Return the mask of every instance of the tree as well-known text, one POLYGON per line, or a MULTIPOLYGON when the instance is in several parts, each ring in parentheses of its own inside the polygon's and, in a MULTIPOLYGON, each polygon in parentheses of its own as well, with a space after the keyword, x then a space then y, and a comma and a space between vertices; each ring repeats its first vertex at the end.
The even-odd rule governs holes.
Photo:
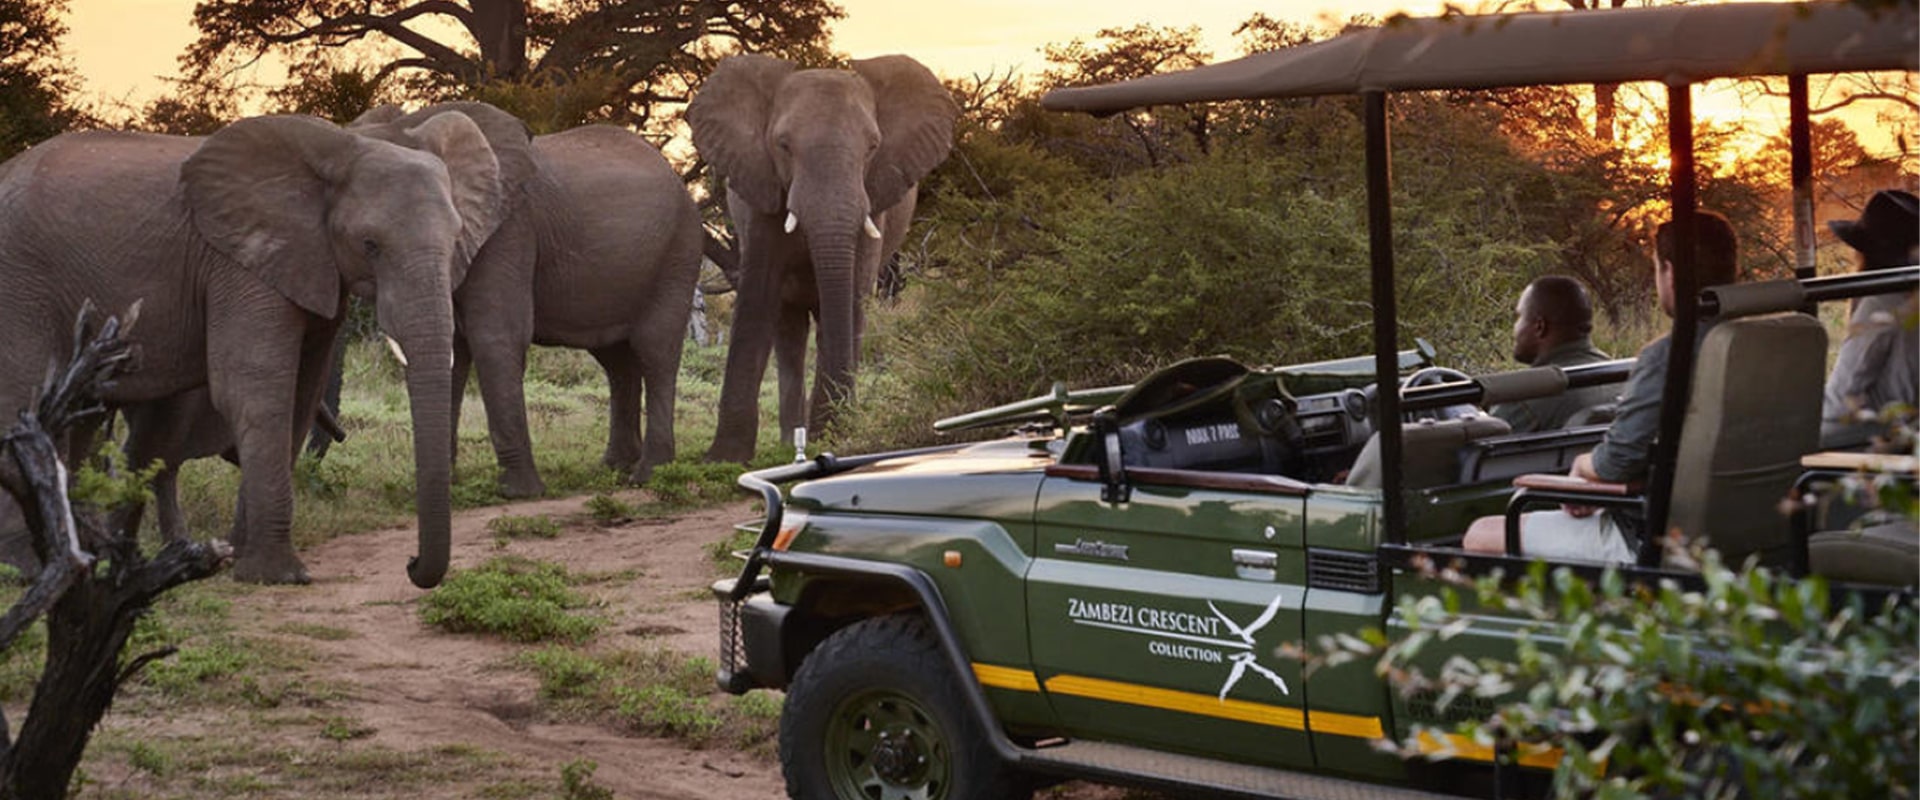
POLYGON ((0 161, 30 145, 67 129, 82 115, 67 100, 75 88, 75 77, 60 50, 59 39, 68 31, 63 21, 67 0, 0 0, 0 161))
POLYGON ((136 623, 160 594, 175 586, 214 575, 231 558, 224 542, 171 541, 150 558, 140 547, 137 531, 109 530, 89 499, 140 497, 152 473, 110 479, 83 469, 71 484, 58 445, 105 414, 97 396, 132 358, 119 319, 96 320, 89 305, 75 322, 72 362, 50 373, 38 400, 0 440, 0 487, 21 504, 41 569, 0 621, 0 652, 13 646, 36 620, 45 617, 47 656, 26 717, 15 736, 0 714, 0 799, 64 797, 94 727, 108 709, 120 684, 169 650, 120 659, 136 623))
MULTIPOLYGON (((1211 52, 1201 49, 1199 28, 1173 29, 1140 24, 1129 28, 1109 28, 1098 31, 1094 44, 1077 38, 1064 45, 1047 45, 1043 51, 1050 66, 1040 78, 1045 86, 1065 86, 1108 83, 1199 67, 1213 60, 1211 52)), ((1115 114, 1116 123, 1100 126, 1109 131, 1125 130, 1138 145, 1148 167, 1183 158, 1179 151, 1190 141, 1192 149, 1204 154, 1210 147, 1212 109, 1203 103, 1115 114)), ((1091 154, 1108 160, 1117 157, 1122 164, 1134 158, 1130 153, 1114 152, 1115 142, 1091 154)))
POLYGON ((472 90, 495 84, 565 85, 588 75, 599 88, 594 105, 598 117, 643 127, 663 105, 688 100, 688 90, 719 55, 732 50, 785 53, 818 51, 827 34, 826 25, 845 14, 828 0, 200 0, 193 14, 201 36, 181 58, 191 78, 202 79, 271 54, 292 60, 296 73, 327 74, 341 53, 384 59, 365 80, 376 87, 397 76, 423 98, 471 96, 472 90))

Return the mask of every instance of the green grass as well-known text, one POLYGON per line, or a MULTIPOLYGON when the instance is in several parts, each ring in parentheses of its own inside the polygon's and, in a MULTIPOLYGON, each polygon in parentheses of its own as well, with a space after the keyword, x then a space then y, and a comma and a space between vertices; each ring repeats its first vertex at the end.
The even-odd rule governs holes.
POLYGON ((717 743, 746 750, 771 753, 782 695, 758 691, 739 697, 718 694, 713 685, 714 663, 708 659, 659 648, 595 651, 553 645, 520 654, 516 662, 540 679, 540 698, 550 714, 566 720, 612 724, 639 734, 677 738, 699 747, 717 743))
MULTIPOLYGON (((339 420, 349 435, 319 460, 303 455, 295 467, 293 532, 295 545, 306 547, 343 535, 407 522, 414 514, 412 417, 400 369, 379 341, 349 343, 339 420)), ((623 489, 623 476, 599 463, 607 442, 607 385, 599 366, 585 351, 537 346, 527 353, 527 420, 537 466, 551 496, 607 494, 623 489)), ((672 498, 669 507, 706 504, 737 498, 729 468, 698 462, 712 440, 727 347, 688 344, 682 355, 674 420, 678 461, 656 468, 652 484, 672 498)), ((455 510, 507 503, 494 488, 498 475, 477 379, 469 382, 461 408, 452 493, 455 510)), ((217 458, 189 461, 180 471, 180 505, 196 538, 222 534, 233 524, 233 506, 240 482, 240 470, 217 458)), ((792 452, 777 441, 775 382, 770 368, 761 385, 759 448, 763 463, 775 463, 792 452)))
POLYGON ((592 604, 589 599, 572 588, 573 580, 562 567, 513 557, 495 558, 475 569, 456 572, 421 601, 419 614, 424 622, 448 632, 493 634, 519 643, 558 640, 582 642, 593 636, 604 623, 600 618, 577 612, 592 604))
POLYGON ((551 539, 558 538, 561 532, 561 526, 557 521, 544 515, 527 516, 515 515, 504 515, 488 520, 486 528, 498 542, 522 539, 551 539))
MULTIPOLYGON (((226 798, 293 796, 304 797, 385 797, 414 795, 444 782, 450 773, 500 786, 511 786, 529 767, 511 757, 467 745, 447 745, 413 751, 400 751, 367 743, 356 724, 335 718, 339 735, 329 735, 323 745, 270 744, 224 732, 157 739, 138 729, 107 728, 99 733, 89 751, 88 762, 99 773, 106 764, 123 763, 145 776, 133 785, 103 785, 91 779, 80 797, 110 800, 158 797, 226 798)), ((554 793, 550 783, 541 791, 492 797, 550 798, 554 793)))
POLYGON ((613 800, 615 794, 610 790, 593 782, 592 777, 598 766, 597 762, 586 759, 576 759, 563 766, 561 772, 561 796, 563 800, 613 800))
POLYGON ((605 493, 592 495, 585 503, 585 509, 591 518, 598 524, 605 526, 620 524, 634 519, 640 513, 636 507, 605 493))

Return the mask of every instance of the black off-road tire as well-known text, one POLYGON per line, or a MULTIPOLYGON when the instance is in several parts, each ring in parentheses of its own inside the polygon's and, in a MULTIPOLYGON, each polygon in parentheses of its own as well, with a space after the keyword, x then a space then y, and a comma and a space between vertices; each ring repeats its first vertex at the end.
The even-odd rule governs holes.
POLYGON ((1029 780, 995 754, 967 707, 959 684, 925 621, 915 616, 897 615, 862 621, 836 632, 807 657, 789 687, 779 732, 779 749, 789 797, 799 800, 1016 800, 1032 796, 1029 780))

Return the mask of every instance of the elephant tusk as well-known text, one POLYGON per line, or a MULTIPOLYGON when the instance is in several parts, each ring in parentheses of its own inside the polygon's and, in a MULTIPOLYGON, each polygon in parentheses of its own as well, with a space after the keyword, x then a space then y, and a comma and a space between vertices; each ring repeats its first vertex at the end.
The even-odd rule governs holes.
POLYGON ((385 339, 387 345, 394 358, 404 367, 409 366, 408 361, 402 348, 398 342, 388 335, 385 339))
POLYGON ((881 239, 882 235, 873 218, 869 217, 864 219, 864 228, 865 232, 870 238, 877 239, 881 239))
POLYGON ((790 211, 785 220, 784 228, 785 232, 790 233, 794 232, 799 225, 799 221, 796 214, 790 211))

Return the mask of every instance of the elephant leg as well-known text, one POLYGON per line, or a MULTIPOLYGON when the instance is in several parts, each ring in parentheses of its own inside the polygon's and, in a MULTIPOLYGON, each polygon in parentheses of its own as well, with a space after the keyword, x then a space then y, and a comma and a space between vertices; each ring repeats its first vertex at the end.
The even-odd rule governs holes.
POLYGON ((25 513, 10 493, 0 491, 0 563, 13 567, 30 579, 42 569, 42 563, 26 520, 25 513))
POLYGON ((642 376, 637 360, 625 342, 589 350, 591 354, 602 367, 609 385, 609 425, 608 440, 602 461, 606 467, 627 472, 637 466, 642 457, 642 439, 640 427, 642 376))
MULTIPOLYGON (((177 469, 183 458, 198 455, 187 452, 196 422, 191 415, 195 413, 214 413, 206 406, 207 395, 199 391, 191 391, 183 394, 126 408, 121 413, 128 429, 123 448, 129 470, 143 470, 157 460, 162 462, 161 469, 150 485, 155 497, 161 533, 166 541, 184 540, 187 536, 184 518, 179 509, 177 494, 177 469)), ((144 513, 143 504, 135 504, 115 513, 110 524, 110 530, 137 532, 144 513)))
MULTIPOLYGON (((325 389, 321 402, 337 421, 339 416, 345 361, 346 329, 343 324, 335 337, 325 389)), ((315 424, 307 438, 306 449, 317 458, 323 458, 335 440, 333 434, 323 425, 315 424)))
POLYGON ((515 312, 525 321, 490 319, 484 327, 472 323, 467 325, 467 345, 472 351, 473 368, 480 373, 480 401, 486 404, 486 425, 493 440, 493 458, 499 462, 499 492, 506 497, 539 497, 547 492, 547 483, 540 481, 540 470, 534 466, 534 441, 526 423, 526 351, 534 339, 534 308, 529 304, 515 312))
POLYGON ((639 464, 628 477, 633 482, 643 482, 650 478, 653 468, 673 461, 676 456, 675 412, 678 377, 683 348, 688 306, 680 305, 676 313, 659 312, 650 316, 648 325, 630 339, 629 346, 637 361, 645 396, 645 420, 644 453, 639 464))
POLYGON ((465 392, 472 366, 471 354, 464 337, 456 333, 453 342, 453 356, 451 370, 452 391, 450 401, 450 414, 449 427, 450 435, 450 465, 457 463, 459 446, 458 433, 465 392))
POLYGON ((238 580, 259 583, 308 583, 307 571, 293 549, 290 532, 293 508, 291 477, 294 442, 310 423, 318 379, 309 378, 305 412, 300 414, 301 372, 308 368, 318 375, 325 358, 325 348, 316 355, 301 342, 307 321, 305 313, 273 297, 269 302, 242 291, 210 303, 209 376, 214 404, 233 429, 243 472, 232 542, 236 551, 232 575, 238 580))
POLYGON ((778 301, 777 276, 769 275, 779 265, 763 264, 742 265, 742 281, 738 288, 714 442, 707 454, 708 461, 748 462, 752 458, 757 442, 760 388, 773 340, 778 301))
POLYGON ((778 323, 774 337, 774 345, 778 388, 780 433, 782 441, 790 441, 795 428, 805 425, 807 416, 806 391, 806 378, 807 338, 811 321, 809 310, 802 306, 788 304, 780 309, 778 323))

